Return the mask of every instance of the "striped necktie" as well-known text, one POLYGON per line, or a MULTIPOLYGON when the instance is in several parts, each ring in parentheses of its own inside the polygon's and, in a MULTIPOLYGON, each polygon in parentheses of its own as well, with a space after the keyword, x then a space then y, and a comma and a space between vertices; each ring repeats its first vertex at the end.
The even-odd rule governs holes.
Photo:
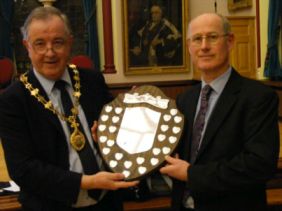
POLYGON ((195 121, 194 123, 192 135, 191 149, 190 156, 190 163, 194 163, 196 159, 197 155, 199 151, 201 139, 203 134, 202 134, 205 123, 205 118, 208 107, 208 103, 209 99, 212 89, 209 85, 205 85, 202 89, 201 93, 200 108, 195 121))

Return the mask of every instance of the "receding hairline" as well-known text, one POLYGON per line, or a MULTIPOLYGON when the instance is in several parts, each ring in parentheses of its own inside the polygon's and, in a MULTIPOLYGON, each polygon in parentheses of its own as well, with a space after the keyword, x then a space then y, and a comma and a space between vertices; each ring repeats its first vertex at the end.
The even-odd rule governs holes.
POLYGON ((23 26, 21 28, 23 39, 27 39, 30 25, 35 20, 47 20, 51 17, 57 17, 61 19, 64 24, 65 28, 67 34, 71 35, 72 33, 68 18, 67 17, 67 16, 58 9, 54 7, 50 6, 51 7, 38 7, 33 10, 28 16, 25 21, 23 26))
POLYGON ((199 18, 205 16, 211 16, 218 17, 221 22, 223 31, 226 35, 227 34, 231 33, 231 26, 227 18, 224 16, 220 14, 216 13, 204 13, 194 18, 189 22, 187 30, 187 38, 189 38, 191 32, 190 29, 192 23, 199 18))

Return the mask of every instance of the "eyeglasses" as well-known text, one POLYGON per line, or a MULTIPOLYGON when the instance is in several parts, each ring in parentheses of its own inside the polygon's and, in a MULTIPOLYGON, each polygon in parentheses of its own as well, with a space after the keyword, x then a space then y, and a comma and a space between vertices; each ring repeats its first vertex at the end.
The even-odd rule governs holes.
POLYGON ((48 43, 42 40, 36 40, 36 41, 32 43, 32 47, 36 53, 40 54, 44 54, 50 49, 52 49, 52 51, 57 53, 61 51, 65 48, 66 44, 66 43, 65 39, 56 39, 51 43, 51 47, 48 46, 48 43))
POLYGON ((229 35, 230 34, 226 34, 220 35, 216 33, 210 33, 212 34, 202 35, 195 35, 190 38, 189 39, 192 45, 196 46, 200 46, 201 45, 203 40, 205 39, 209 44, 214 45, 218 42, 219 38, 224 37, 229 35))

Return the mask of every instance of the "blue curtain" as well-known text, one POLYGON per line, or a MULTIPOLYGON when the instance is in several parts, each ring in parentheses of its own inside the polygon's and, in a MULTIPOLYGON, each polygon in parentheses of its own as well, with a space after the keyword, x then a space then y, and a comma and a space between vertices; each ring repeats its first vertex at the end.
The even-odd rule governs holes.
POLYGON ((269 3, 269 7, 268 28, 268 40, 267 53, 265 63, 264 75, 269 78, 275 80, 277 80, 282 79, 282 70, 280 64, 279 58, 278 47, 279 35, 281 26, 278 25, 281 24, 282 10, 282 1, 280 0, 270 0, 269 3))
POLYGON ((11 40, 12 22, 14 3, 14 1, 10 0, 1 0, 0 3, 0 56, 7 57, 8 57, 11 59, 13 59, 13 52, 11 40))
POLYGON ((96 13, 96 0, 83 0, 84 9, 85 19, 85 24, 87 31, 88 36, 87 37, 87 48, 86 46, 87 55, 91 58, 94 63, 96 69, 100 69, 100 58, 99 53, 98 34, 97 30, 96 13))

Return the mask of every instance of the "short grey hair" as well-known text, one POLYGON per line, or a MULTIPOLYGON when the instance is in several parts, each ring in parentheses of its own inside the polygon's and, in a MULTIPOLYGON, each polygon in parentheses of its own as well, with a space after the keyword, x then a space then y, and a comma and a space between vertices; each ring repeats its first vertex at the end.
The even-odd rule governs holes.
POLYGON ((215 14, 219 16, 217 17, 220 17, 222 21, 223 29, 224 33, 227 34, 231 33, 231 25, 228 19, 224 16, 220 14, 215 14))
POLYGON ((58 9, 54 7, 50 6, 46 7, 38 7, 33 10, 29 15, 25 21, 23 26, 21 27, 21 31, 24 39, 26 40, 28 37, 29 26, 33 20, 47 20, 51 16, 55 16, 59 17, 63 21, 65 25, 66 33, 71 35, 72 33, 72 31, 67 16, 58 9))
MULTIPOLYGON (((231 25, 228 19, 224 16, 220 14, 216 13, 210 13, 213 14, 217 16, 221 19, 222 25, 222 27, 224 34, 228 34, 232 33, 231 29, 231 25)), ((190 26, 192 21, 188 24, 187 37, 188 38, 189 38, 190 30, 190 26)))

